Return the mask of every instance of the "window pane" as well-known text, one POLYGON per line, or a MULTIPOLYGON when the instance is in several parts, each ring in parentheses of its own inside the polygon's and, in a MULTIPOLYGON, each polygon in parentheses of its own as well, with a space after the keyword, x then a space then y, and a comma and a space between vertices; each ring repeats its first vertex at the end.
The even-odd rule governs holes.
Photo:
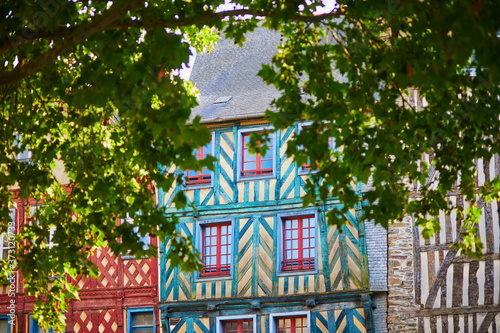
POLYGON ((263 160, 261 164, 261 169, 272 169, 273 165, 273 161, 271 160, 263 160))
POLYGON ((0 319, 0 332, 8 332, 8 320, 6 319, 0 319))
POLYGON ((256 169, 256 165, 255 161, 248 161, 250 162, 245 162, 244 165, 244 170, 254 170, 256 169))
POLYGON ((148 325, 153 325, 154 322, 153 317, 154 317, 152 313, 150 314, 146 314, 145 317, 145 324, 148 325))
POLYGON ((204 236, 202 252, 204 267, 201 276, 208 276, 227 275, 230 273, 230 269, 229 265, 231 260, 230 256, 231 246, 230 248, 231 240, 231 225, 226 223, 221 223, 208 226, 203 226, 203 238, 204 236))

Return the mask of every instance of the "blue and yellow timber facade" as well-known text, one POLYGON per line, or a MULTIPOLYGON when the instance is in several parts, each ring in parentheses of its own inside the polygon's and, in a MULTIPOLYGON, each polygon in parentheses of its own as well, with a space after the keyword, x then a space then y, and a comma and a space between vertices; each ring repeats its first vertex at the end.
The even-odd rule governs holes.
MULTIPOLYGON (((351 208, 345 216, 346 224, 340 228, 326 224, 325 211, 342 204, 332 197, 327 203, 318 202, 317 206, 303 208, 302 199, 307 173, 286 155, 287 144, 300 129, 300 124, 273 133, 270 152, 266 157, 272 161, 272 172, 244 176, 243 133, 266 130, 269 126, 261 115, 264 110, 245 110, 241 103, 252 99, 251 95, 255 90, 261 97, 254 107, 270 102, 271 95, 260 92, 262 85, 252 83, 254 73, 246 82, 223 72, 229 68, 236 68, 239 76, 255 69, 251 62, 264 62, 271 46, 276 44, 276 37, 260 28, 247 37, 244 49, 222 39, 210 54, 199 55, 193 68, 192 81, 197 82, 201 95, 198 111, 213 134, 211 152, 217 159, 209 183, 183 187, 189 203, 185 211, 175 211, 171 201, 181 186, 174 187, 168 191, 159 190, 159 204, 165 207, 166 213, 177 213, 181 221, 176 227, 181 234, 192 238, 199 252, 205 255, 207 226, 227 225, 225 250, 217 256, 227 258, 222 274, 186 273, 171 265, 165 258, 172 249, 168 240, 160 245, 160 290, 159 303, 163 332, 179 333, 184 332, 247 332, 260 333, 285 332, 373 332, 372 302, 370 293, 364 223, 360 218, 362 210, 361 203, 351 208), (287 236, 285 221, 307 217, 309 231, 300 238, 311 257, 305 268, 291 269, 284 264, 287 236), (225 64, 206 78, 204 68, 214 68, 212 59, 225 64), (222 103, 216 102, 220 96, 225 96, 222 103), (260 50, 256 56, 252 52, 256 49, 260 50), (252 59, 242 64, 241 59, 252 59), (215 88, 210 82, 219 82, 215 88)), ((172 165, 165 172, 181 172, 172 165)))

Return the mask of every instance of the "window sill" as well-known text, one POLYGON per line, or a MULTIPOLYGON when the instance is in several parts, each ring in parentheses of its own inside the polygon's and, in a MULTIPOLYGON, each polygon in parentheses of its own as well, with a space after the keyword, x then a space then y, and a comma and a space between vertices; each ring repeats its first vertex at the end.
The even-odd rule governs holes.
POLYGON ((121 259, 124 260, 134 260, 149 259, 149 256, 145 256, 138 258, 135 257, 135 255, 121 255, 121 259))
POLYGON ((212 181, 211 183, 201 184, 194 184, 190 185, 184 184, 184 189, 187 190, 203 189, 208 188, 213 188, 213 186, 212 181))
POLYGON ((230 280, 233 278, 232 273, 228 275, 212 276, 202 276, 196 275, 195 278, 195 282, 197 283, 210 282, 215 281, 230 280))
POLYGON ((242 182, 252 180, 271 179, 276 178, 275 174, 273 173, 274 174, 264 175, 257 175, 243 176, 239 176, 237 180, 237 182, 242 182))
POLYGON ((277 272, 277 276, 290 276, 305 275, 309 275, 318 274, 318 270, 316 269, 313 269, 309 270, 305 270, 287 271, 279 271, 277 272))

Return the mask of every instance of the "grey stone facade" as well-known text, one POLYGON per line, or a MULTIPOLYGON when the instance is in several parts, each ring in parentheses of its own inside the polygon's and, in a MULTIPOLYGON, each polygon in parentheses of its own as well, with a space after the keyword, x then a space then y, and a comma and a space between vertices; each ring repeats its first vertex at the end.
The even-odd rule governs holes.
POLYGON ((407 216, 400 222, 389 226, 388 231, 388 314, 388 332, 417 332, 417 320, 416 316, 417 306, 415 305, 414 270, 413 234, 412 230, 413 226, 411 216, 407 216))

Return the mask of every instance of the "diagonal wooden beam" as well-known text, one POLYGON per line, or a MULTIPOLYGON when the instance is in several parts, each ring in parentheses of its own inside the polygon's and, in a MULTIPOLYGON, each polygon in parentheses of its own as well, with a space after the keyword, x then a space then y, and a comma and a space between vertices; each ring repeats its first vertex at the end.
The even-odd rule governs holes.
POLYGON ((428 309, 432 308, 437 297, 439 289, 440 289, 446 276, 447 271, 457 253, 457 249, 453 246, 463 240, 462 233, 466 230, 466 226, 462 226, 462 227, 450 250, 448 252, 441 265, 430 289, 429 294, 424 307, 428 309))
POLYGON ((477 331, 478 332, 487 332, 487 330, 491 324, 495 317, 499 312, 493 311, 492 312, 488 312, 477 331))

